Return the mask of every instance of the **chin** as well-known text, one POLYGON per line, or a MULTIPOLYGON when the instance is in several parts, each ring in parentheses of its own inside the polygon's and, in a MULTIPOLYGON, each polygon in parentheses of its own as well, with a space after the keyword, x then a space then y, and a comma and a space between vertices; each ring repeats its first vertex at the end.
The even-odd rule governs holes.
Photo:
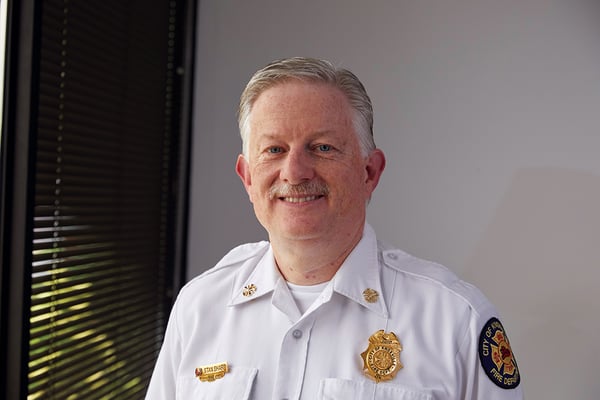
POLYGON ((316 239, 322 237, 324 233, 325 228, 321 226, 317 227, 315 226, 305 227, 293 226, 291 227, 286 227, 280 230, 280 236, 290 239, 301 240, 307 240, 316 239))

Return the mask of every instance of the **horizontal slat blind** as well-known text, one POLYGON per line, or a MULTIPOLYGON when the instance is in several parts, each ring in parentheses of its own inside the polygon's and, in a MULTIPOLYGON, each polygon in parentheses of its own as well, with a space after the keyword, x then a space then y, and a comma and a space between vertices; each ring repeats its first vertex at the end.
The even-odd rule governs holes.
POLYGON ((170 300, 169 252, 172 238, 170 234, 173 201, 170 188, 176 149, 173 115, 177 112, 173 96, 176 1, 84 0, 45 0, 42 4, 42 16, 35 196, 35 208, 29 344, 28 399, 142 399, 161 342, 170 300))

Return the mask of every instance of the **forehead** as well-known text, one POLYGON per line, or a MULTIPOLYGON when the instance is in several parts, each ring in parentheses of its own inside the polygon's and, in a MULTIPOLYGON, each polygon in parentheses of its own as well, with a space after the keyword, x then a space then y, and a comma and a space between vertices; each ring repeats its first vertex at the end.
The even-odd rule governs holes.
POLYGON ((352 119, 352 111, 347 99, 341 90, 329 84, 299 81, 294 80, 277 84, 267 89, 259 95, 254 104, 250 116, 250 122, 254 129, 276 124, 292 126, 296 124, 304 126, 311 125, 322 125, 332 127, 339 125, 348 125, 352 119))

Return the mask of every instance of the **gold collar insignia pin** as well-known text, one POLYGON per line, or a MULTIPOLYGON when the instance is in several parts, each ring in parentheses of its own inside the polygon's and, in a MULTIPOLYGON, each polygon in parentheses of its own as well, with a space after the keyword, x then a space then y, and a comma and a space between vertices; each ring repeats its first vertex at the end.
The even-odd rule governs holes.
POLYGON ((211 382, 215 380, 223 377, 229 371, 227 362, 222 362, 220 363, 212 364, 196 368, 195 371, 195 375, 200 381, 205 382, 211 382))
POLYGON ((243 296, 247 297, 251 296, 255 294, 257 290, 257 288, 255 284, 250 284, 246 286, 245 286, 243 290, 243 296))
POLYGON ((393 332, 385 333, 384 330, 380 330, 369 337, 369 347, 361 355, 364 362, 363 372, 377 383, 393 379, 399 370, 403 368, 400 358, 400 354, 402 347, 397 337, 393 332))
POLYGON ((368 288, 363 291, 363 296, 365 300, 369 303, 373 303, 377 302, 379 295, 379 294, 376 290, 369 288, 368 288))

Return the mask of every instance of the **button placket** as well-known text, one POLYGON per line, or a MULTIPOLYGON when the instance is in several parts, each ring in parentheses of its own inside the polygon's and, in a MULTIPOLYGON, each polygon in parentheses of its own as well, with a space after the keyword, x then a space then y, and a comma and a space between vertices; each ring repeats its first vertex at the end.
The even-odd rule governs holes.
POLYGON ((310 337, 310 330, 314 320, 304 320, 297 325, 290 328, 290 329, 283 339, 280 354, 278 372, 275 385, 274 397, 282 399, 294 399, 298 397, 301 392, 308 354, 308 344, 310 337))

